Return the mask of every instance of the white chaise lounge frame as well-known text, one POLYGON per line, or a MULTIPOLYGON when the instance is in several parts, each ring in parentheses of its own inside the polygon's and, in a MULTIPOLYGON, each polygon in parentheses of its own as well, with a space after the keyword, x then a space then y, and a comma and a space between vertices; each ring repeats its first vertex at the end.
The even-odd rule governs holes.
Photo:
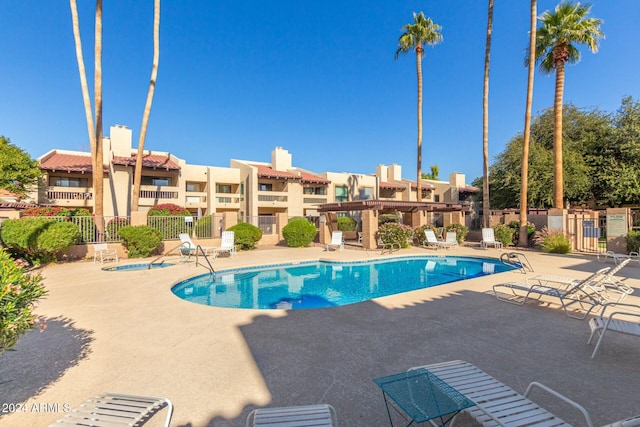
POLYGON ((72 426, 141 426, 162 409, 168 407, 164 427, 169 427, 174 407, 168 398, 112 393, 103 393, 86 401, 49 426, 51 427, 72 426))
MULTIPOLYGON (((531 391, 537 388, 546 392, 568 404, 581 413, 585 420, 585 426, 594 427, 589 414, 584 407, 552 389, 538 382, 532 382, 522 395, 470 363, 458 360, 417 367, 411 369, 427 369, 475 403, 477 405, 463 410, 482 426, 489 427, 536 426, 543 427, 572 427, 568 423, 540 406, 527 397, 531 391)), ((623 421, 618 421, 603 427, 635 427, 640 426, 640 415, 623 421)), ((451 426, 455 424, 457 418, 453 418, 451 426)))
POLYGON ((306 426, 321 427, 338 427, 337 414, 334 408, 328 404, 315 404, 317 405, 296 406, 272 408, 260 408, 251 412, 247 418, 246 427, 277 427, 298 426, 302 427, 306 426))

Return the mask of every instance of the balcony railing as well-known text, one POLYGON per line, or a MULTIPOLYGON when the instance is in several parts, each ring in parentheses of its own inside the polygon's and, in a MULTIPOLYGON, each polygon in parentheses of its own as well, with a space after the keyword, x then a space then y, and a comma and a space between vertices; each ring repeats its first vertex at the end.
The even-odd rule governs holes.
POLYGON ((223 197, 217 196, 215 200, 216 200, 216 203, 224 203, 228 204, 232 203, 236 204, 240 202, 240 198, 238 197, 223 197))
POLYGON ((79 191, 57 190, 47 190, 46 195, 47 199, 52 200, 92 200, 93 196, 92 192, 86 191, 79 191))
POLYGON ((157 199, 178 199, 178 192, 168 191, 160 191, 140 190, 140 198, 157 199))
POLYGON ((304 198, 303 199, 303 203, 314 204, 322 204, 327 203, 327 197, 322 198, 318 197, 306 197, 304 198))
POLYGON ((284 195, 258 195, 258 201, 265 202, 287 202, 288 200, 288 196, 284 195))

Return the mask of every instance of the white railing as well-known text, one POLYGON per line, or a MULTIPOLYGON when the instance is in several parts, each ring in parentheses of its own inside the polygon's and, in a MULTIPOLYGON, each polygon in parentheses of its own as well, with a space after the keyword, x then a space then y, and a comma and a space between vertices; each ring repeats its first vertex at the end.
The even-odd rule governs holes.
POLYGON ((155 200, 162 199, 178 199, 178 192, 168 191, 158 191, 144 190, 140 190, 140 198, 157 199, 155 200))
POLYGON ((67 191, 51 190, 47 190, 46 194, 46 198, 50 200, 92 200, 94 195, 90 192, 80 191, 67 191))
POLYGON ((253 216, 251 217, 243 217, 241 218, 243 222, 249 223, 261 229, 264 235, 277 234, 276 216, 253 216))
POLYGON ((258 195, 258 201, 269 202, 287 202, 288 200, 288 196, 280 195, 258 195))

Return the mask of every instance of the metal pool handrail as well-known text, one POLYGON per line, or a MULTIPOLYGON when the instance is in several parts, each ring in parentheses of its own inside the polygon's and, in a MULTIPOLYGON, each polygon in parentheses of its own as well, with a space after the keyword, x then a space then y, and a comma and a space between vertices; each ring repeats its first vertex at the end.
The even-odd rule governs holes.
POLYGON ((210 269, 210 274, 213 275, 215 274, 215 271, 208 258, 201 245, 197 245, 196 250, 196 266, 199 265, 198 260, 198 249, 206 261, 208 265, 209 271, 210 269))
POLYGON ((179 245, 173 248, 169 251, 166 253, 159 256, 151 261, 148 265, 148 269, 151 269, 153 264, 157 261, 163 258, 175 250, 183 246, 183 243, 180 243, 179 245))

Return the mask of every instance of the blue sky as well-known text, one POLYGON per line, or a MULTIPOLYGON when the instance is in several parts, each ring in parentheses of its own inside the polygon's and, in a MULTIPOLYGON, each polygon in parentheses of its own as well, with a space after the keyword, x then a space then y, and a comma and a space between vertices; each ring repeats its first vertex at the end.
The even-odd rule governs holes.
MULTIPOLYGON (((228 166, 230 158, 270 161, 271 150, 278 145, 292 152, 294 165, 314 171, 373 173, 377 164, 402 164, 404 178, 415 178, 416 148, 416 74, 414 53, 393 60, 402 25, 412 21, 413 11, 422 11, 443 27, 443 43, 426 49, 423 63, 424 83, 423 171, 436 163, 444 180, 452 171, 466 173, 468 183, 482 174, 482 94, 487 2, 478 0, 402 1, 256 1, 164 0, 162 4, 160 68, 145 148, 171 152, 193 164, 228 166)), ((0 0, 0 97, 0 133, 36 158, 53 148, 89 151, 89 147, 68 1, 0 0)), ((124 124, 133 130, 134 148, 137 144, 151 69, 153 0, 105 1, 103 7, 103 67, 104 131, 107 136, 111 125, 124 124)), ((591 14, 604 20, 605 37, 596 56, 584 49, 581 63, 566 69, 565 101, 580 107, 595 107, 608 112, 615 111, 626 94, 640 99, 640 3, 636 0, 595 0, 591 14)), ((523 129, 527 71, 523 64, 528 39, 529 1, 497 1, 495 5, 490 84, 490 119, 489 142, 491 158, 503 150, 507 141, 523 129)), ((93 1, 78 0, 88 78, 93 81, 93 1)), ((554 77, 536 72, 533 113, 553 105, 554 77)), ((538 0, 538 13, 554 8, 557 1, 538 0)))

